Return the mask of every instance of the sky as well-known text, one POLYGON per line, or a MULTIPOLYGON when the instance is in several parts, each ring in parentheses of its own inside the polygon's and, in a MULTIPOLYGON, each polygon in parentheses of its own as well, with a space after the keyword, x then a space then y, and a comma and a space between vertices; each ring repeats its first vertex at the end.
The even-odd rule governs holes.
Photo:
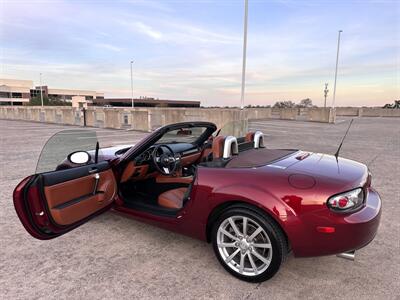
MULTIPOLYGON (((130 97, 130 61, 134 60, 133 67, 134 95, 168 99, 201 100, 203 106, 240 106, 244 0, 191 0, 128 0, 124 1, 58 0, 0 0, 0 77, 33 80, 37 86, 41 72, 43 84, 55 88, 86 89, 105 93, 105 97, 130 97)), ((245 105, 270 105, 283 100, 298 101, 309 97, 315 105, 323 106, 324 82, 329 84, 328 105, 332 101, 338 30, 342 30, 336 98, 336 106, 380 106, 400 98, 400 1, 342 1, 249 0, 249 10, 245 105)))

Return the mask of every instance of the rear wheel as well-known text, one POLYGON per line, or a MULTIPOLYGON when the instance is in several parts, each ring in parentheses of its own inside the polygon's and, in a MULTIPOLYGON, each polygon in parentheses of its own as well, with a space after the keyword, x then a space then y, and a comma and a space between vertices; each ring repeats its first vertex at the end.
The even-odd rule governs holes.
POLYGON ((212 231, 212 239, 214 251, 219 261, 226 270, 239 279, 252 282, 261 282, 273 277, 280 267, 287 253, 287 245, 285 237, 279 227, 267 216, 246 208, 231 208, 224 212, 214 224, 212 231))

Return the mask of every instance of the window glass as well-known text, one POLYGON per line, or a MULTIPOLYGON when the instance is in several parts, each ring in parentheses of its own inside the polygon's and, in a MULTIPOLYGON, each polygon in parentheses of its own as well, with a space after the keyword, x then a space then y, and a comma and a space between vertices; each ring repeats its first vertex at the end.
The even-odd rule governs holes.
POLYGON ((193 143, 205 132, 206 128, 207 127, 192 127, 188 128, 182 128, 175 130, 170 131, 166 133, 158 140, 157 144, 179 143, 193 143))
POLYGON ((36 169, 36 173, 40 173, 54 171, 62 164, 66 163, 68 155, 77 151, 88 151, 92 158, 92 162, 94 161, 95 151, 97 140, 96 132, 93 130, 82 130, 77 129, 73 130, 64 130, 55 134, 47 141, 40 154, 36 169))

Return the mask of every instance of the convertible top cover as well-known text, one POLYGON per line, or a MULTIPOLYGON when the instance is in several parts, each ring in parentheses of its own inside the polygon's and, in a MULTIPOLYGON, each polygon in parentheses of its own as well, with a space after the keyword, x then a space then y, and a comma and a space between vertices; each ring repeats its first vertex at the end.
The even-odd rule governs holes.
POLYGON ((268 149, 264 148, 262 149, 250 149, 242 152, 241 151, 239 155, 235 156, 227 163, 226 168, 244 168, 259 167, 280 159, 298 151, 299 150, 287 149, 268 149))

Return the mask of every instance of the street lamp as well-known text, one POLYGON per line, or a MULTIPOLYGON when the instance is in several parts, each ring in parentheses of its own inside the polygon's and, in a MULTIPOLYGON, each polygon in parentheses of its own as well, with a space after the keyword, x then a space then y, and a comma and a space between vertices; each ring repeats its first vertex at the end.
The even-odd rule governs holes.
POLYGON ((333 98, 332 103, 332 107, 335 108, 335 105, 336 89, 337 76, 338 66, 339 53, 340 45, 340 41, 341 33, 344 31, 340 30, 339 29, 338 33, 337 54, 336 61, 335 76, 334 83, 333 98))
POLYGON ((44 106, 43 102, 43 98, 42 85, 42 73, 40 73, 40 92, 41 100, 41 104, 42 108, 44 106))
POLYGON ((326 108, 326 103, 328 92, 329 92, 328 87, 328 83, 325 83, 324 96, 324 108, 326 108))
POLYGON ((248 0, 245 0, 245 4, 244 21, 244 30, 243 45, 243 49, 242 68, 242 74, 241 93, 241 109, 245 108, 244 107, 244 102, 245 84, 245 80, 246 62, 247 42, 247 33, 248 13, 248 0))
POLYGON ((133 63, 134 61, 132 61, 134 60, 130 61, 130 65, 131 81, 131 103, 133 109, 134 107, 133 91, 133 65, 133 63))

